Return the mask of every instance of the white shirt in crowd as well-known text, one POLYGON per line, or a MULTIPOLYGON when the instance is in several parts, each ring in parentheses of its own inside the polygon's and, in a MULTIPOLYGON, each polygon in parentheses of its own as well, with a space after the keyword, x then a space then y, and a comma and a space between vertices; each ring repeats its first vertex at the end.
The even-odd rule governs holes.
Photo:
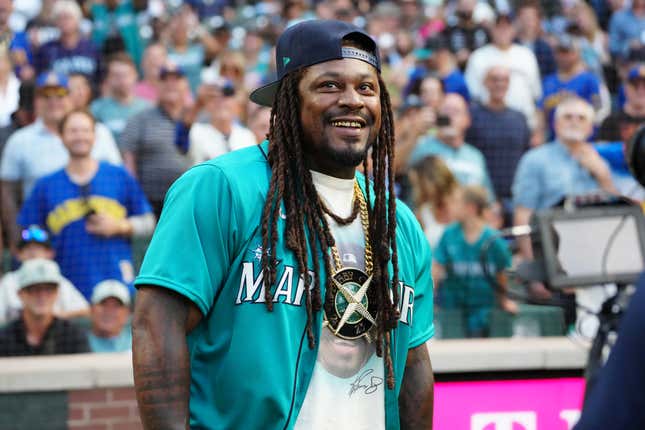
POLYGON ((257 144, 254 134, 247 128, 235 123, 233 124, 231 133, 228 138, 210 123, 196 123, 192 125, 189 134, 189 148, 187 156, 192 164, 197 164, 227 153, 232 151, 257 144))
POLYGON ((503 65, 510 69, 510 81, 508 90, 505 100, 508 107, 523 112, 531 128, 536 127, 536 103, 542 96, 542 90, 538 65, 535 55, 530 49, 518 44, 512 44, 507 50, 502 50, 491 43, 474 51, 469 58, 465 72, 465 80, 472 98, 485 103, 488 99, 488 92, 484 85, 485 74, 492 65, 503 65))
MULTIPOLYGON (((0 326, 4 325, 19 317, 22 309, 22 304, 18 296, 18 271, 6 273, 0 280, 0 326)), ((59 286, 58 295, 54 307, 54 314, 75 312, 85 310, 89 310, 89 304, 82 294, 79 292, 69 280, 64 278, 59 286)))
MULTIPOLYGON (((4 181, 21 182, 24 199, 28 196, 37 180, 42 177, 64 168, 67 164, 69 158, 68 153, 59 136, 47 129, 42 120, 38 120, 34 123, 18 130, 11 135, 6 144, 1 158, 0 173, 0 179, 4 181)), ((95 129, 95 142, 92 152, 93 157, 99 160, 119 165, 123 163, 120 153, 111 133, 103 124, 97 123, 95 129)))
POLYGON ((14 74, 15 73, 9 73, 7 83, 4 89, 0 88, 0 100, 2 101, 0 104, 0 127, 7 127, 11 122, 11 114, 17 110, 19 101, 19 94, 20 82, 14 74))

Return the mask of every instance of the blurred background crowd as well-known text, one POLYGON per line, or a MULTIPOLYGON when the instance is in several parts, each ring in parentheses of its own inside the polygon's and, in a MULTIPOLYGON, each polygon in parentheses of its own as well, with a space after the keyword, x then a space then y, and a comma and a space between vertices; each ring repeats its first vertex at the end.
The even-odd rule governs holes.
MULTIPOLYGON (((499 325, 499 321, 517 321, 531 310, 501 294, 511 286, 504 272, 518 260, 531 258, 530 245, 511 246, 496 234, 500 228, 528 223, 532 213, 558 204, 567 195, 604 191, 642 202, 645 193, 628 173, 622 146, 645 120, 645 0, 300 0, 248 2, 221 0, 0 0, 0 252, 3 256, 0 275, 0 355, 129 350, 128 320, 134 293, 132 283, 147 242, 162 211, 164 195, 172 182, 192 165, 265 140, 269 128, 270 110, 248 101, 249 91, 275 78, 274 44, 284 28, 304 20, 319 18, 349 21, 367 30, 377 42, 396 120, 396 188, 400 198, 413 208, 433 250, 437 314, 438 337, 563 334, 576 321, 575 306, 564 313, 562 325, 550 330, 540 325, 540 312, 535 323, 499 325), (482 246, 489 251, 482 262, 482 246)), ((534 297, 547 298, 553 294, 536 283, 526 290, 534 297)))

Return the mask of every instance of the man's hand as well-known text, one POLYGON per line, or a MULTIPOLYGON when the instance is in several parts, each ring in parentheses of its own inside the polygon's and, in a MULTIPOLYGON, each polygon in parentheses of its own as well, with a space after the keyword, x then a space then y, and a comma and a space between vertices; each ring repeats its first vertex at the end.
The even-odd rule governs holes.
POLYGON ((590 144, 586 144, 577 150, 574 156, 581 166, 590 172, 593 177, 597 180, 599 184, 605 191, 612 192, 616 192, 611 179, 611 173, 607 164, 594 148, 590 144))
POLYGON ((505 296, 504 296, 500 298, 499 303, 500 308, 504 311, 509 313, 513 315, 515 315, 519 312, 519 308, 517 303, 509 298, 505 296))
POLYGON ((427 107, 423 107, 416 113, 412 117, 411 124, 413 128, 413 131, 417 138, 427 133, 435 125, 436 119, 436 114, 431 108, 427 107))
POLYGON ((127 236, 131 233, 131 224, 125 219, 117 219, 105 214, 92 214, 86 218, 86 231, 91 234, 102 236, 107 238, 120 235, 127 236))

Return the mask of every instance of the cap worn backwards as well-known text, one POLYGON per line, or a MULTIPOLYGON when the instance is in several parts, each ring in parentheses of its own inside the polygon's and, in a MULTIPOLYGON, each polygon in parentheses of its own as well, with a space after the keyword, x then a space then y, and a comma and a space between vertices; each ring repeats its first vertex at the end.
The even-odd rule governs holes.
POLYGON ((375 41, 362 29, 353 25, 341 21, 327 20, 308 20, 300 23, 286 29, 279 38, 276 49, 277 80, 252 92, 249 99, 258 104, 271 107, 280 81, 284 76, 293 71, 316 64, 328 61, 349 58, 359 59, 372 65, 380 72, 380 61, 375 41), (349 35, 356 35, 367 43, 371 52, 353 47, 343 46, 343 42, 349 35))

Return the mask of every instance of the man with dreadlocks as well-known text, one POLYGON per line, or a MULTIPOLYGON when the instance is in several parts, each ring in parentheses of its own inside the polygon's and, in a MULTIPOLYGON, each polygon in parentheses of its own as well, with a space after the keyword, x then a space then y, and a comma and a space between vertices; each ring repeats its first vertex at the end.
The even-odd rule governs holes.
POLYGON ((393 196, 394 131, 389 96, 380 75, 380 62, 375 42, 361 29, 339 21, 306 21, 288 28, 277 41, 278 80, 251 93, 253 102, 273 107, 268 142, 222 156, 191 169, 175 183, 166 196, 163 212, 136 283, 139 289, 133 324, 133 356, 136 393, 145 429, 197 429, 431 429, 433 380, 426 342, 433 334, 430 248, 412 213, 393 196), (355 171, 362 162, 372 181, 355 171))

